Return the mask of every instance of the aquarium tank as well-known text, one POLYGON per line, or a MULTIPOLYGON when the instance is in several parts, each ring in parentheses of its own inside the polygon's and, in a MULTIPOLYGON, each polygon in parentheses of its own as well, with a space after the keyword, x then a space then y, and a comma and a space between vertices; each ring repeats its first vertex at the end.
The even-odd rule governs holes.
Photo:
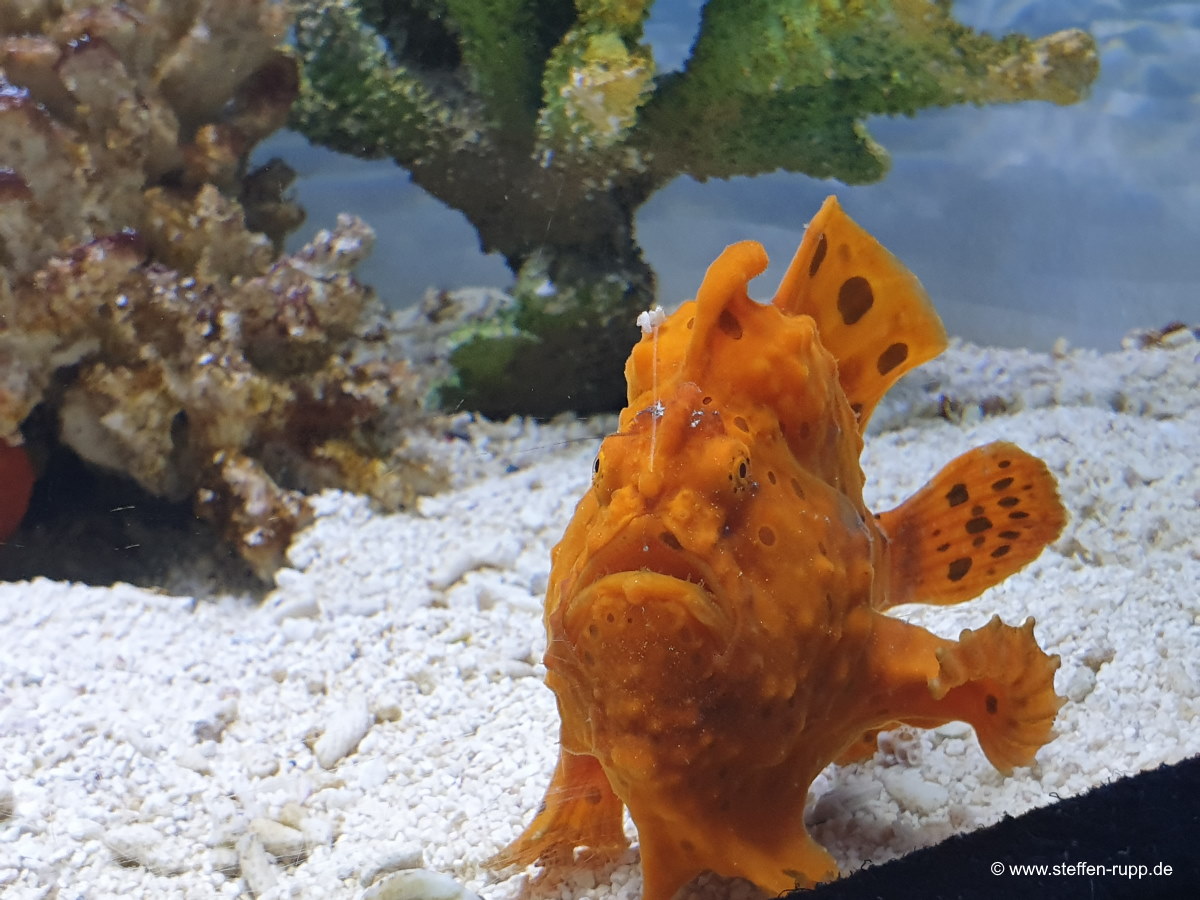
POLYGON ((0 896, 414 900, 765 900, 770 897, 1200 896, 1196 797, 1200 795, 1200 468, 1200 189, 1200 4, 1112 0, 0 0, 0 896))
MULTIPOLYGON (((831 190, 850 203, 862 199, 860 219, 914 268, 935 295, 951 332, 973 341, 1049 349, 1057 339, 1097 349, 1115 347, 1129 329, 1185 319, 1193 301, 1187 269, 1197 230, 1190 171, 1195 73, 1188 70, 1195 12, 1181 4, 1061 3, 979 3, 953 3, 953 15, 931 27, 948 35, 961 24, 984 36, 1045 36, 1080 27, 1093 38, 1100 63, 1098 74, 1079 59, 1061 62, 1041 83, 1011 84, 1008 97, 994 85, 973 95, 950 83, 945 94, 851 100, 861 111, 846 114, 882 148, 876 171, 844 171, 839 183, 830 158, 805 161, 783 150, 793 124, 759 123, 771 152, 725 156, 725 167, 698 159, 682 165, 636 209, 634 237, 655 277, 655 297, 668 307, 695 293, 696 275, 722 246, 749 235, 764 242, 773 262, 764 281, 778 278, 810 210, 831 190)), ((363 270, 389 286, 388 304, 409 305, 428 287, 510 283, 503 253, 483 254, 471 218, 443 208, 391 163, 386 148, 369 148, 385 160, 359 163, 328 155, 294 135, 282 135, 281 151, 301 172, 297 188, 310 215, 325 221, 350 202, 394 240, 395 252, 376 253, 363 270)), ((703 3, 652 3, 643 27, 657 77, 669 78, 685 70, 700 23, 703 3)), ((739 34, 738 51, 774 73, 792 50, 739 34)), ((367 125, 359 124, 320 143, 353 145, 367 125)), ((547 213, 545 227, 551 233, 565 226, 547 213)), ((900 39, 879 28, 880 47, 900 39)), ((911 4, 915 10, 945 5, 911 4)))

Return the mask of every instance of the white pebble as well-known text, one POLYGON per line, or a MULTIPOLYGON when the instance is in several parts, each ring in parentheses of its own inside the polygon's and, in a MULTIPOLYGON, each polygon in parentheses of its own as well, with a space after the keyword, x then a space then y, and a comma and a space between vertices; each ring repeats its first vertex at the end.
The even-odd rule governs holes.
POLYGON ((103 834, 103 827, 98 823, 88 818, 72 818, 66 826, 66 833, 74 840, 79 842, 101 838, 103 834))
POLYGON ((157 829, 147 824, 132 824, 111 829, 103 838, 103 842, 122 865, 138 865, 158 875, 177 875, 185 870, 177 861, 169 859, 162 851, 162 836, 157 829))
POLYGON ((277 625, 290 618, 305 619, 319 619, 321 615, 321 607, 315 595, 310 593, 299 591, 285 593, 281 591, 274 596, 263 609, 277 625))
POLYGON ((299 822, 299 829, 303 834, 308 847, 331 846, 335 836, 333 825, 324 820, 309 816, 299 822))
POLYGON ((343 788, 325 788, 315 795, 311 802, 318 803, 328 810, 344 810, 359 802, 363 796, 363 791, 343 788))
POLYGON ((15 809, 15 795, 14 790, 10 782, 6 779, 0 776, 0 822, 10 819, 14 815, 15 809))
POLYGON ((363 892, 361 900, 478 900, 477 895, 471 893, 447 875, 424 869, 413 869, 393 873, 363 892))
POLYGON ((511 567, 520 553, 520 544, 509 536, 489 536, 491 540, 452 550, 446 554, 428 577, 428 584, 436 590, 444 590, 454 584, 468 572, 487 567, 503 569, 511 567))
POLYGON ((1200 694, 1200 688, 1179 660, 1172 659, 1165 663, 1164 672, 1166 685, 1173 691, 1186 698, 1193 698, 1200 694))
POLYGON ((225 731, 238 717, 238 703, 236 695, 223 697, 212 710, 202 719, 194 723, 193 730, 195 736, 198 741, 208 741, 221 742, 225 731))
POLYGON ((255 744, 248 747, 243 757, 246 772, 255 778, 263 778, 275 775, 279 769, 279 761, 275 753, 269 747, 259 744, 255 744))
POLYGON ((403 870, 418 869, 424 865, 423 853, 421 848, 408 845, 397 845, 385 849, 381 856, 371 865, 363 869, 359 879, 362 886, 368 886, 377 880, 380 876, 403 870))
POLYGON ((1065 696, 1072 702, 1080 702, 1094 691, 1097 681, 1097 676, 1091 669, 1084 667, 1076 667, 1064 689, 1065 696))
POLYGON ((935 729, 936 733, 946 738, 957 739, 964 739, 968 737, 973 733, 973 729, 971 725, 958 719, 938 725, 935 729))
POLYGON ((250 821, 248 830, 258 837, 264 850, 278 861, 287 864, 303 860, 307 854, 308 848, 306 838, 302 832, 272 819, 259 817, 250 821))
POLYGON ((142 799, 138 811, 141 818, 169 818, 175 810, 175 805, 164 791, 157 791, 149 794, 142 799))
POLYGON ((255 834, 248 832, 241 837, 237 844, 238 868, 248 888, 253 896, 260 897, 275 887, 278 880, 277 870, 259 838, 255 834))
POLYGON ((213 871, 220 873, 229 877, 237 877, 240 865, 238 853, 234 848, 226 846, 214 847, 209 856, 209 863, 213 871))
POLYGON ((383 785, 392 774, 391 769, 386 760, 377 758, 367 761, 355 766, 353 772, 355 785, 367 792, 373 791, 383 785))
POLYGON ((288 827, 297 829, 301 828, 302 821, 306 818, 307 814, 303 806, 296 802, 290 802, 283 805, 275 819, 288 827))
POLYGON ((882 772, 882 780, 885 788, 902 809, 926 815, 943 808, 949 803, 949 794, 946 788, 939 784, 928 781, 921 770, 908 768, 893 768, 882 772))
POLYGON ((210 759, 196 747, 188 747, 179 751, 175 757, 176 764, 202 775, 210 775, 212 771, 210 759))
POLYGON ((402 705, 398 697, 392 696, 385 696, 373 700, 370 706, 371 710, 377 721, 384 722, 396 722, 400 720, 402 715, 402 705))
POLYGON ((345 709, 333 716, 324 732, 314 745, 313 752, 322 768, 330 769, 337 765, 340 760, 354 751, 360 742, 366 736, 375 720, 363 697, 349 699, 345 709))
POLYGON ((285 618, 280 624, 280 632, 288 643, 307 643, 313 640, 320 623, 312 619, 285 618))

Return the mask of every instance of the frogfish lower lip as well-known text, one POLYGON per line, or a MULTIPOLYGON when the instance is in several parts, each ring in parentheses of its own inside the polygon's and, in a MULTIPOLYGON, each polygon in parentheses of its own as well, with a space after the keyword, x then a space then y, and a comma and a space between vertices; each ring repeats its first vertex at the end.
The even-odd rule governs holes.
POLYGON ((724 644, 731 631, 729 616, 716 597, 704 584, 655 571, 640 570, 611 573, 602 577, 576 592, 565 601, 560 611, 565 638, 574 643, 587 630, 594 635, 597 628, 609 631, 605 626, 610 625, 633 609, 652 610, 667 632, 698 627, 719 643, 724 644))
POLYGON ((642 573, 662 575, 701 587, 719 604, 724 594, 723 587, 707 559, 684 548, 678 538, 650 515, 634 519, 618 530, 601 546, 591 550, 577 569, 575 577, 564 584, 567 594, 577 594, 609 575, 642 573))
POLYGON ((572 577, 561 582, 561 602, 551 617, 558 619, 559 635, 575 643, 583 633, 615 636, 630 610, 638 620, 637 609, 652 616, 661 628, 693 626, 709 633, 715 644, 724 645, 731 631, 730 614, 731 608, 725 585, 718 578, 709 561, 691 551, 654 516, 640 516, 615 529, 608 540, 588 551, 572 577))

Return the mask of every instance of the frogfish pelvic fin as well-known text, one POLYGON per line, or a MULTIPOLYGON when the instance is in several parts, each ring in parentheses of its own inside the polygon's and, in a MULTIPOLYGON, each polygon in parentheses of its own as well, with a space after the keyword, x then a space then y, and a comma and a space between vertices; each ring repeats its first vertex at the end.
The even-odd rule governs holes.
POLYGON ((628 405, 598 454, 592 483, 553 554, 545 608, 547 683, 556 695, 561 722, 559 758, 542 806, 524 832, 492 860, 493 866, 539 863, 548 871, 590 864, 627 847, 621 816, 626 806, 638 831, 646 900, 669 900, 681 886, 707 869, 776 892, 837 878, 835 861, 807 833, 802 815, 811 782, 826 765, 871 754, 878 731, 903 723, 924 728, 959 719, 973 726, 986 756, 1002 772, 1029 763, 1048 739, 1061 702, 1052 685, 1059 658, 1044 654, 1034 639, 1032 618, 1018 628, 993 620, 950 641, 887 614, 898 603, 952 604, 969 600, 1030 562, 1059 534, 1066 517, 1046 466, 1011 443, 997 442, 964 454, 900 507, 874 516, 863 503, 862 432, 879 399, 903 373, 940 353, 947 344, 942 325, 916 278, 844 213, 831 196, 811 224, 772 304, 751 301, 746 284, 767 266, 762 246, 748 241, 728 247, 708 270, 696 297, 642 337, 627 362, 628 405))

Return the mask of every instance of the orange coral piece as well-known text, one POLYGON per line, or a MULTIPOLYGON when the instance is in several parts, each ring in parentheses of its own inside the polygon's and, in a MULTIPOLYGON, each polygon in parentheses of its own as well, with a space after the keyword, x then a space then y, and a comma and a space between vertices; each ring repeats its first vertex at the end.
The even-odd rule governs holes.
POLYGON ((26 513, 31 496, 34 482, 34 472, 26 451, 20 446, 13 447, 0 439, 0 541, 6 540, 15 531, 26 513))
POLYGON ((669 900, 680 886, 705 870, 750 880, 772 893, 837 877, 835 862, 806 832, 802 812, 811 782, 830 761, 861 756, 875 732, 900 722, 925 728, 956 719, 972 724, 989 759, 1003 772, 1028 763, 1048 739, 1060 702, 1052 683, 1058 661, 1037 647, 1031 620, 1019 629, 994 620, 951 641, 886 614, 898 602, 957 603, 970 599, 1034 559, 1065 523, 1054 480, 1043 464, 1012 444, 998 442, 963 455, 899 508, 875 517, 862 502, 861 432, 874 406, 901 374, 945 349, 945 333, 918 281, 829 199, 811 225, 772 305, 750 300, 746 284, 767 265, 760 244, 734 244, 711 266, 696 298, 644 335, 626 364, 630 403, 598 455, 593 482, 554 553, 545 610, 547 683, 557 695, 561 719, 561 756, 541 813, 494 862, 568 867, 624 847, 622 804, 638 827, 646 900, 669 900))

